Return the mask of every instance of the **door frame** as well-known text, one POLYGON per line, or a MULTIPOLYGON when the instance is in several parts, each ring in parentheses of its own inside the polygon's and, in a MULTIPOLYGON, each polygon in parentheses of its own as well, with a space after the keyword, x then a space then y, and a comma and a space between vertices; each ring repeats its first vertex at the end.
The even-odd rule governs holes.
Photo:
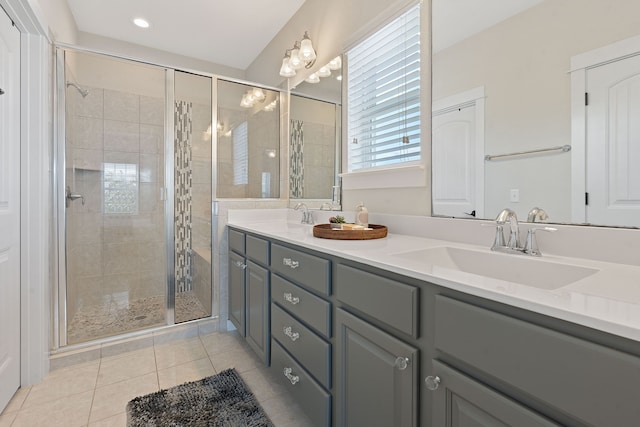
POLYGON ((484 218, 485 202, 484 196, 485 154, 485 87, 481 86, 437 100, 434 100, 432 104, 432 117, 452 110, 471 106, 475 106, 475 119, 476 123, 475 134, 475 178, 476 218, 484 218))
POLYGON ((587 177, 586 159, 587 137, 587 110, 584 96, 587 92, 587 73, 590 69, 633 56, 640 55, 640 36, 636 36, 602 47, 571 57, 571 67, 569 71, 571 79, 571 141, 572 145, 571 156, 571 223, 587 223, 587 208, 585 200, 587 177))
POLYGON ((49 245, 51 241, 52 205, 51 181, 52 177, 52 119, 51 82, 52 62, 51 43, 48 37, 48 30, 41 20, 41 11, 32 9, 31 3, 23 0, 0 0, 0 5, 12 20, 20 32, 21 53, 20 74, 21 83, 20 140, 21 148, 20 155, 21 251, 20 284, 21 386, 40 382, 49 370, 49 363, 51 312, 50 300, 52 273, 50 269, 51 255, 49 245))

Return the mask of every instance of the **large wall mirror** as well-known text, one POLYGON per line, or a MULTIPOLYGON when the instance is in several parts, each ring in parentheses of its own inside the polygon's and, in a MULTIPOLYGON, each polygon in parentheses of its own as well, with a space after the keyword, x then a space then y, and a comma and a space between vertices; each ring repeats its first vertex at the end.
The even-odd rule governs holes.
POLYGON ((525 221, 532 208, 539 207, 548 214, 547 222, 640 227, 640 25, 640 1, 630 0, 432 0, 433 38, 433 215, 454 217, 494 219, 503 208, 512 208, 525 221), (585 107, 585 92, 590 94, 585 107))
POLYGON ((290 99, 289 195, 292 201, 304 200, 320 206, 325 202, 330 205, 333 197, 333 209, 339 208, 334 188, 338 185, 338 174, 340 169, 341 119, 341 84, 342 68, 320 77, 312 77, 292 88, 290 99))

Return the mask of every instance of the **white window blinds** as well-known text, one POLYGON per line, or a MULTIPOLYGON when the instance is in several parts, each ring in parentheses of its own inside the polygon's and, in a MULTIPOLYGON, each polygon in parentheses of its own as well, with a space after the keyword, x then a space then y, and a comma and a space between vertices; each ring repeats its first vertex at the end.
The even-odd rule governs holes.
POLYGON ((233 130, 233 185, 244 185, 248 184, 248 122, 243 122, 233 130))
POLYGON ((348 121, 349 171, 420 160, 420 10, 418 4, 347 52, 348 58, 347 72, 348 76, 348 121))

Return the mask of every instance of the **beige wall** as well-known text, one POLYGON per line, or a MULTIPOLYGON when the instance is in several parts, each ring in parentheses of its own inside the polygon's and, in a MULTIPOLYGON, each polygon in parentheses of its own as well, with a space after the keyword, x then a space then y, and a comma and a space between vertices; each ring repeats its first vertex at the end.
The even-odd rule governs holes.
MULTIPOLYGON (((496 154, 571 144, 570 76, 568 72, 572 56, 640 33, 637 17, 640 12, 640 4, 634 0, 598 1, 566 0, 561 1, 549 0, 433 56, 433 99, 436 100, 483 85, 486 91, 485 154, 496 154)), ((485 211, 488 217, 494 217, 503 207, 509 207, 525 218, 529 209, 538 205, 549 213, 551 222, 571 221, 571 154, 559 154, 512 160, 485 162, 486 198, 485 211), (509 203, 509 190, 520 189, 520 203, 509 203)))

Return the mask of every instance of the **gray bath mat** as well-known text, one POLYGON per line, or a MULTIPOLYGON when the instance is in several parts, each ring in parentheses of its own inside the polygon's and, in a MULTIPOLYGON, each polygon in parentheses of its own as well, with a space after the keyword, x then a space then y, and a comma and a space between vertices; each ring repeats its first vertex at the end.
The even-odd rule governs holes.
POLYGON ((132 399, 127 405, 127 427, 176 427, 180 426, 209 427, 274 427, 273 423, 268 418, 254 396, 234 369, 228 369, 218 374, 200 380, 179 385, 171 388, 132 399))

